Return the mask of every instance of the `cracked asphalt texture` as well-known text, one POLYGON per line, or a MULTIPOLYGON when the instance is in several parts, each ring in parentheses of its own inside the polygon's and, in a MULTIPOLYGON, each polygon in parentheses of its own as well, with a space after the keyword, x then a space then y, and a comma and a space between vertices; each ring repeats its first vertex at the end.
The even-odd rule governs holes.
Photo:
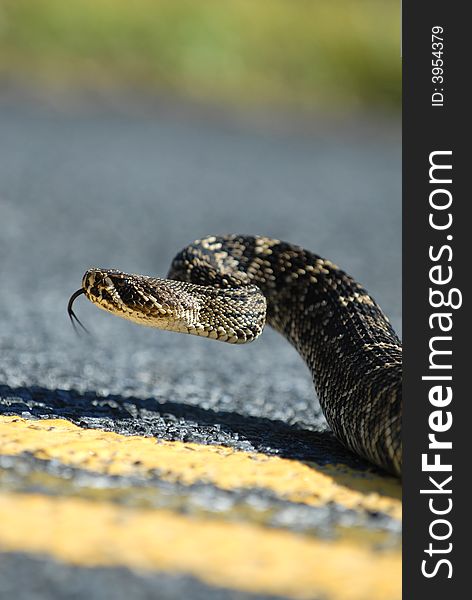
MULTIPOLYGON (((297 243, 332 260, 364 284, 401 332, 401 218, 400 139, 396 122, 312 122, 303 128, 263 121, 214 117, 181 107, 161 107, 145 111, 88 104, 66 108, 13 100, 0 102, 0 313, 0 413, 40 418, 58 416, 82 426, 191 442, 226 445, 239 449, 327 463, 340 461, 360 469, 366 465, 343 449, 329 433, 316 400, 310 376, 298 354, 277 333, 267 330, 260 340, 246 346, 232 346, 204 339, 143 328, 101 312, 80 297, 74 308, 92 335, 75 335, 65 309, 70 294, 80 287, 83 271, 92 266, 111 267, 130 272, 164 276, 175 253, 192 240, 207 234, 236 233, 262 234, 297 243)), ((244 594, 207 589, 193 579, 162 576, 161 598, 187 597, 244 598, 244 594)), ((79 591, 72 597, 95 597, 89 590, 107 580, 107 569, 96 570, 93 580, 70 570, 79 591)), ((14 568, 34 569, 33 558, 9 555, 0 576, 7 591, 14 568)), ((126 598, 127 585, 135 588, 135 598, 147 597, 150 579, 140 583, 114 584, 112 598, 126 598)), ((48 572, 58 599, 63 581, 50 564, 42 574, 36 573, 38 591, 48 572)), ((43 597, 27 590, 21 598, 43 597)), ((118 577, 126 579, 124 568, 118 577)))

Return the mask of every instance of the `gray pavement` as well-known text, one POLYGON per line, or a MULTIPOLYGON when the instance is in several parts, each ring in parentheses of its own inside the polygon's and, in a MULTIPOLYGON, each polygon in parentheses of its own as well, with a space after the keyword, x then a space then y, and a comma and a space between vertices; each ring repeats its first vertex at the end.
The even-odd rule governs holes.
MULTIPOLYGON (((233 232, 268 235, 299 244, 336 262, 368 288, 400 332, 401 320, 401 220, 400 142, 396 123, 370 124, 310 123, 305 132, 209 118, 182 109, 149 111, 144 114, 87 105, 68 110, 10 101, 0 105, 0 408, 0 412, 35 417, 61 416, 81 426, 202 443, 212 443, 323 463, 340 461, 363 469, 363 463, 342 449, 326 430, 307 370, 294 350, 280 336, 269 330, 254 344, 236 347, 202 339, 141 328, 98 311, 81 297, 74 309, 92 334, 77 337, 68 321, 66 306, 70 294, 79 288, 83 272, 90 266, 114 267, 124 271, 164 275, 176 251, 202 235, 233 232)), ((180 597, 166 579, 160 598, 180 597)), ((141 585, 141 597, 146 597, 148 582, 141 585)), ((83 592, 72 597, 96 597, 83 592)), ((1 577, 12 571, 4 567, 1 577)))
MULTIPOLYGON (((125 568, 86 568, 59 564, 50 559, 41 559, 17 553, 13 554, 0 554, 0 598, 14 598, 18 600, 97 600, 115 600, 123 598, 129 600, 184 600, 258 600, 262 600, 262 596, 233 590, 210 587, 189 576, 136 574, 125 568)), ((263 600, 280 600, 280 596, 266 596, 263 600)))

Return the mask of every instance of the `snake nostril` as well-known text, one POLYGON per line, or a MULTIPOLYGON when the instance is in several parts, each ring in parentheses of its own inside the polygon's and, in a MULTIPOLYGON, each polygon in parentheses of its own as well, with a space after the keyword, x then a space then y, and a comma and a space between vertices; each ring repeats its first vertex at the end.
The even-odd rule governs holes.
POLYGON ((109 288, 113 288, 114 284, 113 280, 108 272, 94 268, 88 270, 84 275, 82 281, 82 285, 83 289, 90 292, 90 293, 97 294, 102 287, 109 288))

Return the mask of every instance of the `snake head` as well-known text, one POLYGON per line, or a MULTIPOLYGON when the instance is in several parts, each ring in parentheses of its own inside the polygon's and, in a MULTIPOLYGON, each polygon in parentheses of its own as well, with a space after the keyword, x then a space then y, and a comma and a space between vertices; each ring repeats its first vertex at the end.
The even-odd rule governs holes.
POLYGON ((113 314, 140 324, 173 331, 186 332, 193 324, 197 320, 200 307, 198 299, 185 288, 192 285, 182 282, 131 274, 112 269, 91 268, 85 272, 82 281, 83 292, 90 301, 100 308, 113 314))
POLYGON ((255 286, 246 286, 222 289, 210 286, 204 286, 184 281, 157 278, 141 275, 129 274, 113 269, 92 268, 86 271, 82 280, 82 287, 71 296, 68 305, 68 313, 74 325, 74 320, 81 325, 72 308, 73 303, 78 296, 85 295, 93 304, 106 311, 136 323, 171 331, 191 334, 231 343, 247 343, 257 338, 263 330, 266 313, 266 300, 262 292, 255 286))

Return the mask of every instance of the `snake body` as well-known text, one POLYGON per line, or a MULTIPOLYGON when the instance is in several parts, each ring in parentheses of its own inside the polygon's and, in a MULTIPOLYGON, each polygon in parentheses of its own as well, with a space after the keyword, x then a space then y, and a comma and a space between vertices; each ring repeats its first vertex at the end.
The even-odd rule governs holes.
POLYGON ((207 337, 231 343, 245 343, 258 338, 266 322, 279 332, 295 347, 310 369, 323 412, 336 437, 353 452, 396 475, 400 475, 402 458, 401 435, 402 345, 381 309, 361 285, 328 260, 292 244, 264 237, 228 235, 198 240, 184 249, 174 258, 167 279, 128 274, 108 269, 91 269, 85 273, 81 288, 73 297, 81 293, 98 306, 112 313, 145 325, 207 337))

